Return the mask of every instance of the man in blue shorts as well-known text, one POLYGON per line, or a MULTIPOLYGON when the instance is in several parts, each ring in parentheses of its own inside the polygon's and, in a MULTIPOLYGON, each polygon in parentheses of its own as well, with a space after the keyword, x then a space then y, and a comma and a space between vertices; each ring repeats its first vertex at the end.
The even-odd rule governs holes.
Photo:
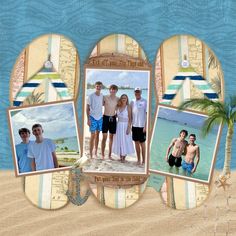
POLYGON ((90 138, 90 158, 93 158, 93 151, 95 148, 95 156, 97 156, 98 147, 99 141, 99 135, 100 131, 102 131, 103 118, 103 114, 102 110, 103 106, 103 95, 101 92, 102 87, 102 83, 98 80, 95 84, 95 92, 89 95, 88 97, 86 110, 87 118, 87 123, 90 128, 91 137, 90 138))
POLYGON ((199 146, 195 143, 196 139, 196 135, 194 134, 190 134, 189 137, 189 142, 187 145, 186 149, 186 153, 185 160, 183 160, 182 165, 182 167, 186 175, 190 175, 194 173, 196 171, 200 158, 200 150, 199 146), (196 164, 194 164, 195 159, 196 157, 196 164))
POLYGON ((16 154, 18 166, 19 173, 31 172, 32 171, 31 164, 31 159, 27 157, 28 149, 28 145, 29 145, 31 141, 29 140, 30 136, 30 130, 26 128, 20 128, 18 132, 21 138, 22 142, 16 145, 16 154))

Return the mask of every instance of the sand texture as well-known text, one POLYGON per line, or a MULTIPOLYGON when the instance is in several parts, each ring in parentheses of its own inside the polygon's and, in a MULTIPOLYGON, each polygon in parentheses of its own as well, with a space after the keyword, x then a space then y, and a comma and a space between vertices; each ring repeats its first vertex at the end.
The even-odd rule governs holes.
POLYGON ((126 209, 122 210, 114 210, 101 206, 95 197, 91 196, 85 204, 81 206, 76 206, 70 203, 62 209, 56 210, 41 210, 32 205, 25 197, 22 188, 22 179, 15 177, 13 171, 0 171, 0 184, 1 188, 0 197, 0 235, 11 235, 104 235, 177 235, 228 235, 236 235, 236 193, 235 189, 236 183, 236 173, 234 172, 230 180, 231 185, 228 191, 224 192, 223 188, 216 189, 214 184, 210 196, 203 205, 195 209, 189 210, 175 210, 171 209, 164 204, 161 199, 160 194, 148 186, 138 202, 126 209))

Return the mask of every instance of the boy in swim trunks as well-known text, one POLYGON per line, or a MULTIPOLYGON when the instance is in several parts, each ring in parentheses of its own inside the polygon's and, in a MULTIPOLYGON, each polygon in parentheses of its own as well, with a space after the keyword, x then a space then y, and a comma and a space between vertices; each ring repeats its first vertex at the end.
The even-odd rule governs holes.
POLYGON ((95 84, 95 92, 89 95, 88 97, 86 110, 87 118, 87 123, 90 128, 91 137, 90 138, 90 157, 93 158, 93 151, 95 148, 95 156, 97 156, 98 145, 99 141, 99 134, 102 130, 103 116, 102 112, 103 102, 103 95, 101 92, 102 86, 102 82, 98 81, 95 84))
POLYGON ((186 140, 184 139, 187 137, 188 133, 186 130, 181 130, 178 138, 173 138, 169 146, 168 147, 166 154, 166 160, 169 164, 170 167, 172 167, 175 165, 176 167, 180 167, 181 165, 182 159, 181 155, 185 153, 187 144, 188 144, 186 140), (172 149, 172 153, 169 155, 171 149, 172 149))
POLYGON ((113 137, 116 132, 116 109, 119 98, 116 95, 118 88, 116 85, 111 85, 109 89, 110 94, 106 96, 105 95, 103 101, 104 109, 103 122, 102 126, 102 130, 103 136, 101 148, 102 158, 103 160, 105 157, 105 150, 107 137, 108 131, 109 133, 109 152, 108 156, 111 161, 112 159, 111 154, 113 139, 113 137))
POLYGON ((196 135, 194 134, 190 134, 189 137, 189 142, 186 147, 186 153, 185 160, 183 160, 182 165, 183 171, 184 169, 185 174, 190 175, 194 173, 195 172, 200 159, 200 149, 198 145, 196 144, 195 143, 196 139, 196 135), (196 165, 194 165, 194 162, 196 156, 196 165))

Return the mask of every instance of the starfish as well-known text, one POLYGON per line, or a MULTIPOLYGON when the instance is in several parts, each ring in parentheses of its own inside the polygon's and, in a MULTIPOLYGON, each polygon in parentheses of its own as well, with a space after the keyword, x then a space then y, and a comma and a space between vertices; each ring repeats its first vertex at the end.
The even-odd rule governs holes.
POLYGON ((227 183, 227 180, 231 177, 229 176, 221 175, 217 178, 219 179, 215 181, 215 183, 217 186, 217 188, 223 187, 224 191, 225 191, 227 186, 228 187, 232 184, 227 183))

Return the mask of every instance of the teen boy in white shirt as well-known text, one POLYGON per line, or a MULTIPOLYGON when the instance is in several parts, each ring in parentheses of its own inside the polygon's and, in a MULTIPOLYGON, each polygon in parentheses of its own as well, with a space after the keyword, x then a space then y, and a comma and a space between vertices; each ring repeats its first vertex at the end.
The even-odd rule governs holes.
POLYGON ((91 132, 90 141, 90 158, 93 158, 93 151, 95 148, 95 156, 97 156, 98 147, 99 139, 99 134, 101 130, 102 132, 103 116, 102 112, 103 104, 103 96, 101 92, 102 87, 102 83, 98 80, 95 84, 95 92, 89 95, 88 97, 86 110, 87 118, 87 123, 90 128, 90 134, 91 132))
POLYGON ((56 147, 52 140, 47 138, 43 138, 43 130, 41 125, 39 124, 34 124, 32 127, 32 132, 36 139, 34 142, 31 142, 28 148, 28 157, 33 159, 32 160, 32 171, 36 171, 49 169, 58 168, 58 164, 56 155, 55 151, 56 147))

